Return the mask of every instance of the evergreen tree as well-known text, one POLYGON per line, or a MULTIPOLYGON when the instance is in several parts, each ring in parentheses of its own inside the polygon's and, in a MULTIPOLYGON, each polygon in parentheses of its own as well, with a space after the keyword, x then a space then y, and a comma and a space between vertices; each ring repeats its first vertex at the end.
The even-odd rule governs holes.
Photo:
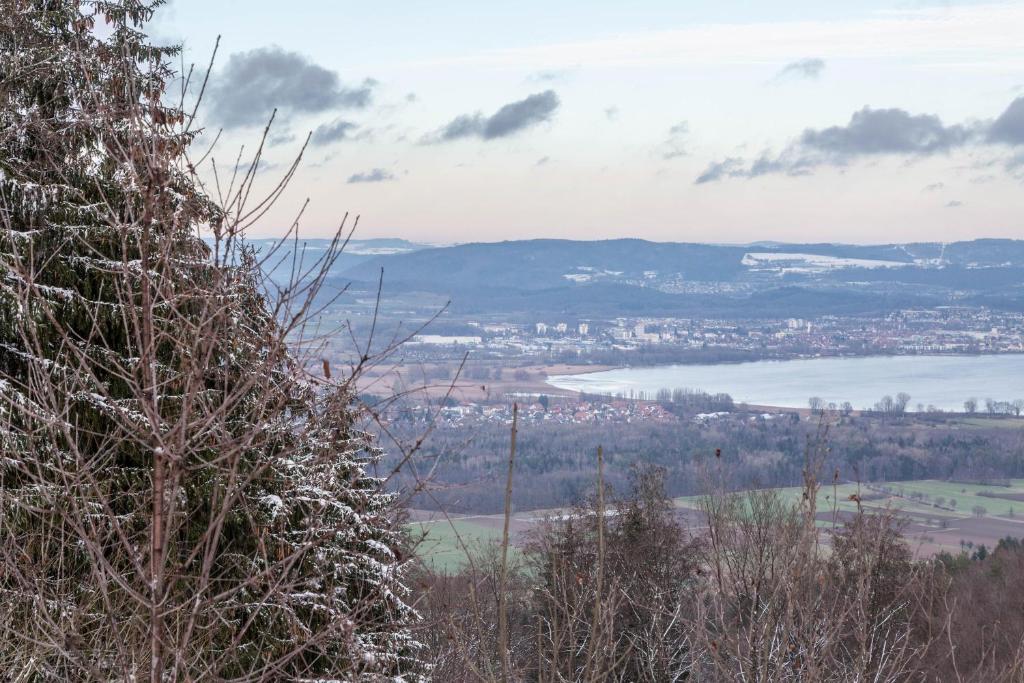
POLYGON ((204 195, 187 153, 195 135, 190 115, 166 101, 176 48, 150 45, 142 29, 159 3, 142 0, 0 0, 0 399, 0 669, 16 680, 280 680, 414 677, 416 646, 408 630, 414 614, 403 602, 401 543, 388 496, 367 470, 379 453, 357 426, 349 385, 309 378, 284 342, 302 315, 283 321, 268 309, 254 255, 236 240, 237 218, 204 195), (205 226, 219 237, 215 254, 197 235, 205 226))

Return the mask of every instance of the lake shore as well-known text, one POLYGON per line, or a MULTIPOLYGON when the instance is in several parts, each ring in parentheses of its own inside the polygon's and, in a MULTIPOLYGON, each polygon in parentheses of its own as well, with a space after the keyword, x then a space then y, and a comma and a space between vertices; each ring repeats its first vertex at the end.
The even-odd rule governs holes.
POLYGON ((1024 389, 1019 380, 1024 374, 1024 354, 990 354, 986 355, 935 355, 827 357, 779 361, 775 360, 711 365, 673 365, 619 368, 597 372, 552 375, 546 381, 559 390, 647 399, 654 399, 660 390, 688 389, 713 393, 727 393, 738 403, 789 410, 807 408, 810 397, 819 397, 826 403, 833 402, 840 406, 848 401, 854 410, 870 409, 885 396, 894 397, 903 392, 910 395, 908 410, 935 408, 945 411, 961 412, 965 402, 973 398, 983 410, 987 399, 1006 404, 1024 397, 1024 389))

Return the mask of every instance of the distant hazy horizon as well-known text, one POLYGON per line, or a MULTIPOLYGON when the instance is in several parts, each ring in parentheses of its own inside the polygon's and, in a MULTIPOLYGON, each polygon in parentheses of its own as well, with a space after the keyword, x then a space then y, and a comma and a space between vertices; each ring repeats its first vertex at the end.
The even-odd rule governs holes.
MULTIPOLYGON (((495 244, 518 241, 560 240, 578 242, 598 242, 636 239, 658 244, 673 244, 686 243, 712 246, 735 247, 744 247, 771 246, 775 247, 804 246, 816 243, 840 246, 878 246, 906 244, 913 242, 920 243, 934 243, 967 242, 979 240, 1003 240, 1024 241, 1024 234, 1019 237, 1002 237, 990 235, 981 235, 960 240, 926 239, 907 241, 894 241, 815 240, 802 242, 765 239, 742 242, 716 241, 695 239, 695 240, 652 239, 630 235, 591 238, 579 237, 544 236, 536 237, 505 237, 469 239, 454 241, 426 238, 422 239, 411 236, 385 231, 380 234, 371 235, 357 229, 352 235, 351 241, 356 242, 399 240, 435 248, 448 247, 472 244, 495 244)), ((265 233, 254 232, 247 234, 248 239, 265 240, 279 239, 280 235, 275 232, 265 233)), ((329 239, 328 235, 309 234, 300 230, 299 239, 329 239)))

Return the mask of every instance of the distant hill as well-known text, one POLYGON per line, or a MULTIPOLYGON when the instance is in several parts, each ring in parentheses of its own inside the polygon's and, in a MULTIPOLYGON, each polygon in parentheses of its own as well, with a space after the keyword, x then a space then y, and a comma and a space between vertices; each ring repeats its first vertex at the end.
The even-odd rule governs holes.
POLYGON ((1024 302, 1024 241, 987 239, 966 242, 869 245, 760 243, 752 245, 723 245, 651 242, 635 238, 599 241, 533 240, 465 244, 431 249, 417 244, 385 254, 361 254, 336 278, 369 290, 383 268, 386 290, 391 293, 425 292, 452 298, 452 311, 477 314, 490 313, 562 312, 583 315, 651 315, 757 317, 816 315, 826 313, 875 313, 898 307, 950 304, 984 305, 1019 310, 1024 302))
MULTIPOLYGON (((306 265, 308 269, 322 257, 330 246, 331 239, 315 238, 284 241, 277 238, 246 239, 247 244, 255 248, 258 258, 266 259, 262 270, 273 280, 282 282, 292 275, 292 250, 298 254, 298 262, 306 265)), ((381 258, 411 253, 432 246, 396 238, 379 238, 373 239, 350 240, 343 250, 338 256, 330 270, 331 275, 339 278, 347 271, 361 264, 381 258)), ((207 242, 212 244, 211 240, 207 238, 207 242)))
POLYGON ((431 282, 438 274, 445 273, 445 286, 504 286, 522 289, 541 289, 563 285, 572 280, 567 275, 590 276, 588 281, 642 277, 645 271, 684 272, 695 280, 717 280, 732 279, 743 269, 740 262, 745 249, 741 247, 725 247, 697 244, 656 243, 635 239, 602 241, 537 240, 463 244, 450 247, 421 250, 417 252, 370 261, 345 273, 357 280, 365 279, 383 267, 388 281, 393 284, 406 283, 420 285, 431 282))

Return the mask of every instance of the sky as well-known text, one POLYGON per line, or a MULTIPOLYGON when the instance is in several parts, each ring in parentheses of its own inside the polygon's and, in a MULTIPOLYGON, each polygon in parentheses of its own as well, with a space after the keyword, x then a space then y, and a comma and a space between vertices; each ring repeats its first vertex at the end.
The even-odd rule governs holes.
POLYGON ((309 237, 330 235, 346 212, 360 215, 359 238, 392 237, 439 243, 554 237, 576 239, 635 237, 653 240, 730 243, 762 241, 880 243, 1024 236, 1024 2, 766 0, 520 0, 514 3, 314 0, 172 0, 150 27, 156 40, 183 42, 185 60, 205 67, 219 34, 220 45, 200 114, 209 139, 221 133, 213 155, 221 169, 250 156, 272 111, 277 108, 256 187, 270 191, 309 138, 301 164, 280 202, 250 231, 255 237, 282 234, 304 202, 301 233, 309 237))

